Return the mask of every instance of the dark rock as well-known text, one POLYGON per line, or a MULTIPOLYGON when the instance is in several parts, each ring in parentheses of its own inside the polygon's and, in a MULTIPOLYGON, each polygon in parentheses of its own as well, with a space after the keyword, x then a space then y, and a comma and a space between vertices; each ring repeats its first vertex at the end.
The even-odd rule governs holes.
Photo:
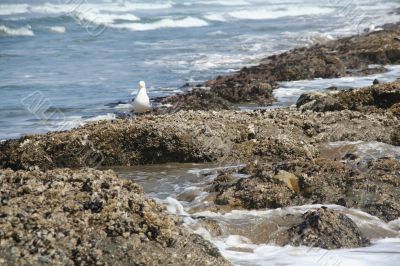
POLYGON ((273 181, 271 177, 253 177, 251 178, 240 179, 237 183, 230 187, 225 189, 218 194, 215 203, 221 205, 228 205, 234 208, 258 209, 269 208, 278 208, 293 205, 296 200, 296 193, 286 186, 283 182, 277 181, 273 181))
POLYGON ((400 146, 400 126, 392 132, 391 136, 391 140, 393 144, 393 145, 400 146))
POLYGON ((344 157, 342 158, 345 160, 354 160, 358 159, 358 156, 356 154, 350 153, 346 153, 344 157))
POLYGON ((214 179, 209 188, 209 191, 212 192, 218 192, 223 190, 234 184, 237 179, 231 175, 229 174, 221 174, 215 179, 214 179))
POLYGON ((339 198, 336 204, 342 206, 346 207, 347 206, 346 201, 344 198, 340 198, 340 200, 339 198))
POLYGON ((164 104, 172 105, 172 109, 176 111, 189 109, 194 110, 204 110, 223 109, 225 110, 234 109, 234 106, 228 100, 214 92, 203 88, 195 88, 188 93, 178 94, 173 96, 169 96, 165 98, 160 98, 156 99, 159 103, 164 104))
POLYGON ((303 216, 304 221, 301 223, 290 228, 287 232, 286 237, 282 237, 279 242, 280 245, 285 245, 289 244, 295 246, 305 245, 311 247, 317 247, 327 249, 350 248, 364 247, 370 245, 370 241, 362 236, 360 229, 357 226, 350 218, 342 214, 327 208, 321 208, 315 211, 308 211, 303 216))
POLYGON ((378 79, 374 79, 373 84, 374 85, 379 85, 380 83, 378 79))
POLYGON ((171 109, 175 111, 184 110, 214 110, 223 109, 227 110, 232 109, 236 109, 236 104, 241 103, 255 103, 264 105, 272 103, 274 100, 272 93, 273 88, 271 84, 267 82, 262 82, 243 87, 238 84, 234 83, 227 85, 227 89, 211 90, 208 88, 194 88, 189 92, 163 98, 157 98, 156 101, 162 104, 167 104, 172 105, 171 109))
POLYGON ((339 89, 337 87, 333 86, 326 88, 327 91, 336 91, 339 89))
POLYGON ((296 103, 296 105, 299 109, 301 107, 302 110, 310 110, 318 112, 336 111, 346 109, 341 104, 336 98, 334 95, 325 93, 315 92, 310 92, 312 93, 308 93, 302 94, 296 103))
POLYGON ((97 199, 93 200, 90 200, 86 202, 85 201, 84 208, 86 210, 90 210, 94 213, 100 213, 103 208, 103 202, 97 199))

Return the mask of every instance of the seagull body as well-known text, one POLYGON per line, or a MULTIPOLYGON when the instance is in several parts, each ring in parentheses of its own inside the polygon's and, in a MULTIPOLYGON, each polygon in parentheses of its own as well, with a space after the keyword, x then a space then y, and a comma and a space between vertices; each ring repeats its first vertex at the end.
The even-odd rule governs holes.
POLYGON ((143 113, 151 110, 151 107, 149 98, 147 94, 145 83, 144 81, 140 81, 139 84, 139 89, 135 99, 134 100, 132 104, 134 112, 137 113, 143 113))

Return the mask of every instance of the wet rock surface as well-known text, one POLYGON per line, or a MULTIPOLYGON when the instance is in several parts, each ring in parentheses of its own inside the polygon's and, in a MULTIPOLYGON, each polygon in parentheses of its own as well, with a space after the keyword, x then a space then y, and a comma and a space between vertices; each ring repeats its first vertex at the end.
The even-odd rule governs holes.
POLYGON ((188 231, 180 225, 181 221, 175 216, 167 214, 163 206, 144 196, 142 189, 132 181, 120 179, 111 171, 79 170, 60 169, 47 172, 0 170, 0 193, 1 197, 0 208, 0 257, 3 263, 10 265, 52 265, 56 264, 71 265, 192 265, 230 265, 212 244, 199 236, 188 231))
POLYGON ((400 82, 395 82, 379 85, 374 85, 367 88, 347 90, 336 93, 322 92, 312 92, 301 95, 296 104, 296 106, 302 110, 310 110, 319 112, 347 110, 364 111, 388 111, 398 116, 400 114, 399 110, 400 104, 400 82))
POLYGON ((279 81, 288 81, 318 78, 335 78, 339 77, 370 74, 384 71, 383 67, 372 69, 367 66, 373 64, 383 65, 400 63, 400 43, 398 39, 400 32, 400 25, 396 24, 383 26, 383 31, 345 38, 323 44, 319 44, 306 48, 298 48, 279 55, 274 55, 264 59, 259 65, 241 69, 238 73, 224 77, 218 77, 205 83, 207 90, 195 89, 186 93, 156 100, 164 104, 171 104, 172 110, 225 109, 234 108, 237 103, 255 103, 265 105, 272 103, 275 99, 272 94, 273 89, 277 88, 279 81))
POLYGON ((147 115, 132 119, 121 119, 94 123, 66 132, 52 132, 45 135, 34 135, 0 143, 0 167, 16 169, 50 169, 66 167, 124 166, 153 163, 178 162, 200 162, 218 160, 222 163, 240 163, 264 158, 273 161, 282 161, 296 158, 311 159, 318 156, 317 144, 333 141, 378 141, 398 145, 399 117, 390 112, 363 112, 347 110, 321 113, 307 110, 303 111, 291 108, 273 110, 262 110, 245 112, 229 111, 189 111, 163 115, 147 115))
POLYGON ((353 221, 345 215, 324 207, 317 210, 310 210, 302 215, 302 222, 293 226, 278 238, 277 243, 280 245, 284 245, 318 247, 325 249, 352 248, 369 246, 370 242, 367 238, 363 237, 361 231, 353 221))
MULTIPOLYGON (((212 87, 208 87, 199 88, 195 88, 185 93, 156 99, 156 102, 170 106, 164 111, 168 112, 172 111, 187 110, 224 110, 237 109, 236 104, 243 103, 254 103, 262 105, 268 105, 274 102, 275 100, 272 93, 276 85, 275 83, 271 84, 270 82, 259 82, 254 84, 245 85, 233 83, 228 83, 227 85, 228 89, 216 89, 212 87)), ((218 79, 223 79, 222 77, 218 79)))
POLYGON ((400 164, 399 160, 389 158, 373 160, 366 162, 358 161, 338 161, 318 158, 310 161, 296 160, 272 164, 268 162, 255 165, 250 164, 242 172, 252 175, 248 178, 244 178, 228 183, 218 178, 213 182, 213 191, 217 193, 215 200, 216 205, 226 205, 232 208, 247 209, 253 209, 276 208, 309 204, 335 204, 360 209, 385 221, 391 221, 400 218, 400 205, 396 199, 400 196, 400 164), (275 178, 280 175, 287 178, 275 178))

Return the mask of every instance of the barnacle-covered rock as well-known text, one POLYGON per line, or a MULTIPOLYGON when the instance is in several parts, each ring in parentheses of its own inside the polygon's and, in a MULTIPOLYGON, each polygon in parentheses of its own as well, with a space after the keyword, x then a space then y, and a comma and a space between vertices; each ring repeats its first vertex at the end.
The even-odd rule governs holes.
POLYGON ((209 242, 183 228, 179 219, 175 216, 167 214, 163 206, 144 196, 142 188, 130 180, 119 179, 113 171, 80 170, 60 169, 47 172, 0 170, 0 257, 3 263, 10 265, 52 265, 56 264, 69 265, 158 265, 162 264, 181 265, 229 265, 216 248, 209 242))

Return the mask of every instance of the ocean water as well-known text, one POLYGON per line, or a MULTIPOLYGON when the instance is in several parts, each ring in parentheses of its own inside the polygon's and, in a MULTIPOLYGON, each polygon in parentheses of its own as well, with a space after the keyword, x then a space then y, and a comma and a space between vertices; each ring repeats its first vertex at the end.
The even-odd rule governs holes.
POLYGON ((182 85, 186 83, 196 84, 217 75, 224 75, 239 69, 245 65, 256 64, 262 57, 287 50, 300 45, 306 45, 360 32, 367 28, 371 30, 379 30, 378 26, 388 22, 398 21, 400 17, 393 12, 400 4, 397 0, 352 0, 348 1, 328 0, 262 0, 173 0, 169 1, 77 0, 0 0, 0 139, 16 138, 24 134, 41 133, 51 130, 63 130, 89 121, 113 118, 117 112, 126 112, 127 105, 116 105, 130 100, 139 80, 147 81, 151 97, 173 94, 182 91, 182 85))

